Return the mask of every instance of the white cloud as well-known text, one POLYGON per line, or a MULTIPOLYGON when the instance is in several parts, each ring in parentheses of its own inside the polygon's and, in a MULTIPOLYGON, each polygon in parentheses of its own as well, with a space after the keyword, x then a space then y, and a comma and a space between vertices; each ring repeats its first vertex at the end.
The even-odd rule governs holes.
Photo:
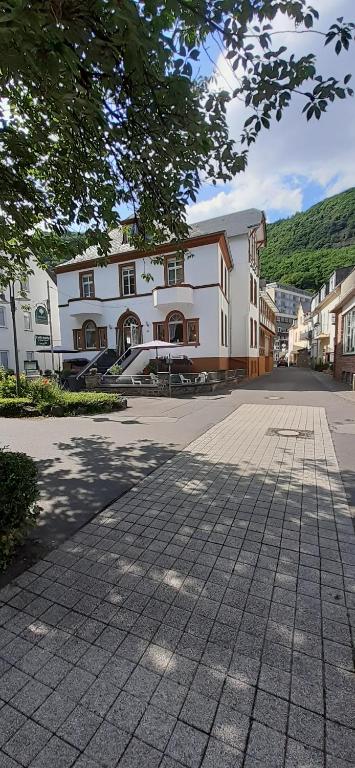
MULTIPOLYGON (((188 217, 191 221, 233 210, 250 207, 261 207, 274 217, 276 210, 281 215, 287 215, 303 208, 303 191, 306 185, 312 183, 321 186, 324 196, 337 193, 353 185, 355 177, 355 99, 351 98, 331 104, 328 111, 320 120, 308 123, 301 113, 303 105, 302 97, 295 96, 287 113, 279 124, 273 123, 269 131, 263 131, 250 151, 248 168, 245 173, 239 175, 220 193, 189 208, 188 217)), ((279 35, 280 44, 288 44, 297 56, 313 51, 317 54, 318 69, 325 76, 333 75, 341 79, 349 72, 354 72, 354 55, 343 53, 337 58, 331 45, 324 47, 324 40, 317 35, 309 34, 301 35, 279 35)), ((326 30, 336 17, 343 15, 346 20, 351 20, 354 0, 319 0, 312 4, 320 10, 319 29, 326 30)), ((232 137, 238 141, 246 113, 245 107, 240 101, 234 100, 229 107, 228 120, 232 137)), ((233 76, 227 61, 221 55, 218 62, 219 86, 226 89, 226 81, 233 86, 233 76)), ((274 26, 280 30, 291 27, 283 17, 277 19, 274 26)))

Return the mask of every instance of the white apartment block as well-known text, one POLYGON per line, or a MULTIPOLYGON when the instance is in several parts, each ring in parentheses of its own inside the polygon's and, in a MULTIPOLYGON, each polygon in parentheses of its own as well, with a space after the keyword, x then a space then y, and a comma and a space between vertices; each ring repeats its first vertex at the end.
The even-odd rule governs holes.
MULTIPOLYGON (((266 239, 265 215, 255 208, 190 225, 189 235, 182 248, 184 255, 177 253, 175 244, 168 242, 149 253, 135 250, 127 241, 126 226, 112 231, 110 253, 105 267, 98 265, 97 249, 91 248, 79 257, 57 267, 57 278, 62 344, 64 363, 77 355, 92 362, 105 350, 115 350, 118 359, 133 345, 158 339, 178 344, 175 354, 188 357, 192 364, 190 370, 194 372, 245 368, 247 375, 259 375, 259 252, 266 239), (160 255, 163 264, 151 263, 151 255, 160 255), (154 279, 148 282, 144 277, 149 272, 154 279)), ((140 373, 154 354, 144 351, 125 368, 127 373, 140 373)))
MULTIPOLYGON (((17 337, 19 365, 20 372, 24 371, 26 361, 37 361, 39 370, 52 370, 52 362, 50 338, 50 329, 47 302, 48 291, 47 284, 49 284, 49 289, 53 336, 53 346, 60 346, 60 331, 57 289, 56 282, 46 271, 39 268, 33 259, 30 264, 32 272, 24 282, 15 281, 14 286, 15 304, 16 308, 15 315, 17 337)), ((14 340, 10 299, 10 290, 8 286, 0 295, 0 366, 10 369, 15 370, 15 359, 14 340)), ((54 369, 60 367, 60 355, 54 354, 54 369)))
POLYGON ((277 361, 288 352, 288 346, 289 328, 293 324, 297 317, 299 307, 300 303, 305 313, 309 313, 311 306, 311 297, 310 293, 302 289, 289 285, 274 282, 266 284, 265 289, 273 300, 277 307, 276 324, 276 333, 274 341, 274 360, 277 361))

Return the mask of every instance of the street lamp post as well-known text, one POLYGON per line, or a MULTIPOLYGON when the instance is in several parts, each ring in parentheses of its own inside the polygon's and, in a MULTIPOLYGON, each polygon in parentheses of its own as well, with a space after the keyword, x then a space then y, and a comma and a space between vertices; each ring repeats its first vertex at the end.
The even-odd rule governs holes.
POLYGON ((18 347, 17 338, 16 319, 15 312, 16 314, 15 291, 14 283, 13 281, 9 283, 10 301, 10 307, 12 318, 13 335, 14 343, 15 366, 16 384, 16 393, 18 397, 20 393, 20 375, 19 368, 18 347))

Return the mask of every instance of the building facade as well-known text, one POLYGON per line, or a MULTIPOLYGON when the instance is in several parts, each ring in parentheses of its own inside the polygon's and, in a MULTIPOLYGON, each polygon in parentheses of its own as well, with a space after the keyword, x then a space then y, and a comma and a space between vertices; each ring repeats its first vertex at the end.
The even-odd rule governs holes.
MULTIPOLYGON (((37 361, 39 370, 44 371, 53 369, 52 361, 49 316, 48 311, 48 286, 49 288, 50 304, 53 334, 53 346, 60 345, 60 328, 56 280, 44 270, 40 269, 32 259, 30 265, 32 271, 24 282, 14 281, 15 312, 19 365, 20 372, 24 371, 26 362, 37 361)), ((0 295, 0 366, 6 369, 15 370, 15 355, 13 330, 10 299, 10 289, 8 286, 0 295)), ((54 354, 54 368, 58 369, 60 365, 60 355, 54 354)))
MULTIPOLYGON (((117 350, 117 360, 132 346, 154 340, 167 341, 177 345, 176 355, 185 356, 191 361, 192 372, 245 368, 247 375, 259 375, 259 252, 266 239, 265 219, 262 211, 250 210, 194 224, 190 228, 189 237, 177 253, 174 243, 159 246, 148 253, 134 250, 125 238, 126 226, 111 233, 111 250, 105 266, 98 266, 96 249, 90 249, 81 256, 57 267, 57 276, 61 330, 64 361, 73 357, 73 352, 92 361, 105 349, 117 350), (153 277, 147 282, 147 272, 153 277)), ((140 373, 150 358, 148 351, 132 362, 132 373, 140 373)))
POLYGON ((355 390, 355 269, 353 269, 346 279, 342 282, 337 305, 334 311, 335 317, 335 346, 334 375, 336 379, 343 381, 355 390))
POLYGON ((338 305, 341 288, 342 283, 352 270, 352 267, 344 267, 334 271, 329 280, 324 283, 317 294, 313 296, 311 304, 312 333, 311 348, 311 354, 312 364, 328 364, 332 365, 334 362, 334 355, 336 331, 336 319, 335 310, 338 305))
POLYGON ((311 296, 309 292, 292 286, 275 282, 265 284, 265 289, 272 299, 277 307, 276 324, 276 332, 274 342, 274 359, 276 362, 282 357, 287 356, 288 351, 289 329, 297 317, 299 305, 301 304, 305 313, 309 312, 311 308, 311 296))
POLYGON ((259 320, 260 328, 259 351, 259 375, 271 372, 273 367, 273 348, 276 329, 276 320, 277 308, 270 296, 266 291, 260 291, 259 304, 259 320))
POLYGON ((296 320, 291 325, 288 332, 288 353, 287 353, 289 365, 295 365, 301 367, 308 367, 310 364, 311 327, 310 314, 305 312, 302 303, 300 303, 298 309, 296 320))

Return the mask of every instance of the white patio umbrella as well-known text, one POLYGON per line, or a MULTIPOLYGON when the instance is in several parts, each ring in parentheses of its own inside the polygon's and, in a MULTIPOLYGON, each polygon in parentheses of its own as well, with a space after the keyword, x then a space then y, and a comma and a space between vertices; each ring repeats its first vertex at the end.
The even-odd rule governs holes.
POLYGON ((158 340, 153 340, 148 342, 132 346, 131 349, 154 350, 155 348, 156 354, 156 358, 158 358, 158 350, 165 348, 175 348, 182 345, 179 343, 174 343, 158 340))

